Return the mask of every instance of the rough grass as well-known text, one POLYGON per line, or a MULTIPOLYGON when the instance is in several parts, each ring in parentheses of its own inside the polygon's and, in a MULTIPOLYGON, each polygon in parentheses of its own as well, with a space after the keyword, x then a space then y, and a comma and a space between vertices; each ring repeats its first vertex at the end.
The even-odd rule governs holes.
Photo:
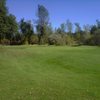
POLYGON ((0 100, 100 100, 100 48, 98 47, 91 47, 87 46, 77 47, 70 47, 62 46, 63 47, 44 46, 0 46, 0 100))

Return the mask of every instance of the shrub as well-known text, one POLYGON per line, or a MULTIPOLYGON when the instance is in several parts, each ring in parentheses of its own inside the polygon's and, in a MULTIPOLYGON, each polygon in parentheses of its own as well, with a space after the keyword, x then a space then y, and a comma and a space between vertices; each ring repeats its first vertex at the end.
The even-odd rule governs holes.
POLYGON ((77 41, 75 41, 75 39, 73 37, 68 35, 67 37, 66 35, 66 44, 69 45, 78 45, 77 41))
POLYGON ((63 37, 59 34, 51 34, 48 39, 49 46, 50 45, 65 45, 65 41, 64 37, 63 37))
POLYGON ((29 44, 38 44, 38 39, 37 35, 32 35, 29 40, 29 44))
POLYGON ((4 45, 10 45, 10 40, 6 39, 2 39, 4 40, 1 40, 1 44, 4 45))

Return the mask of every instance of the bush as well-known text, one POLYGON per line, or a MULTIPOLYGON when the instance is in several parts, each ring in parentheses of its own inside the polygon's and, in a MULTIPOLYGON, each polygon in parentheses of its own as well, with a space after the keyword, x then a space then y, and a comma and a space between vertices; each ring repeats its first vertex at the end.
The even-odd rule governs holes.
POLYGON ((66 36, 66 44, 69 45, 77 45, 77 43, 74 39, 74 38, 70 36, 66 36))
POLYGON ((9 44, 12 45, 21 45, 22 44, 20 40, 18 41, 13 41, 9 44))
POLYGON ((2 39, 4 40, 1 40, 1 44, 4 45, 10 45, 10 40, 6 39, 2 39))
POLYGON ((93 46, 97 45, 100 46, 100 37, 98 36, 92 36, 91 38, 87 40, 87 44, 89 45, 93 45, 93 46))
POLYGON ((38 44, 38 39, 37 35, 32 35, 29 40, 29 44, 38 44))
POLYGON ((66 44, 65 40, 64 36, 63 38, 60 34, 51 34, 48 39, 49 46, 50 45, 65 45, 66 44))

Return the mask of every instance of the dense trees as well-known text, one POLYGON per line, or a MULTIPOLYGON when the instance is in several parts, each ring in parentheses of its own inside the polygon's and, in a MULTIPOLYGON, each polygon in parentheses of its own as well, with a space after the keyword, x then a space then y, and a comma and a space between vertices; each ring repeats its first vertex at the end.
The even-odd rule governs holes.
POLYGON ((96 24, 92 25, 87 24, 82 27, 81 27, 79 23, 77 23, 73 24, 70 20, 68 20, 64 23, 62 23, 59 27, 54 29, 49 21, 49 13, 47 9, 42 5, 38 5, 37 14, 37 18, 34 24, 36 25, 34 27, 32 23, 30 20, 26 21, 25 21, 23 17, 18 24, 15 16, 9 13, 7 8, 6 5, 6 0, 0 0, 0 44, 18 45, 21 44, 40 44, 40 45, 44 44, 55 45, 100 45, 100 21, 98 20, 96 20, 96 24), (74 26, 75 28, 73 28, 74 26), (75 29, 75 31, 73 30, 75 29))
POLYGON ((88 42, 88 44, 93 45, 100 45, 100 21, 98 20, 96 20, 96 25, 94 25, 92 26, 90 31, 91 37, 88 42))
POLYGON ((16 34, 18 30, 17 22, 16 21, 16 17, 13 15, 8 13, 8 11, 6 5, 6 0, 0 0, 0 43, 4 44, 8 43, 6 44, 11 44, 14 34, 16 34))
POLYGON ((19 24, 20 29, 22 36, 22 43, 25 44, 30 44, 31 42, 31 36, 34 35, 34 31, 33 26, 31 23, 31 21, 24 21, 24 19, 21 19, 20 23, 19 24))

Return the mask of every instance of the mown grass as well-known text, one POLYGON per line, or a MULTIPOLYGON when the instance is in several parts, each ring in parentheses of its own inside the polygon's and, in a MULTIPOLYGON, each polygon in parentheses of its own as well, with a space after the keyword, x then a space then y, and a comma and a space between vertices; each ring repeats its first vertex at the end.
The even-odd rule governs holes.
POLYGON ((57 46, 58 47, 52 46, 4 46, 0 46, 0 100, 100 100, 100 48, 98 47, 84 46, 77 47, 73 47, 61 46, 63 47, 57 46))

